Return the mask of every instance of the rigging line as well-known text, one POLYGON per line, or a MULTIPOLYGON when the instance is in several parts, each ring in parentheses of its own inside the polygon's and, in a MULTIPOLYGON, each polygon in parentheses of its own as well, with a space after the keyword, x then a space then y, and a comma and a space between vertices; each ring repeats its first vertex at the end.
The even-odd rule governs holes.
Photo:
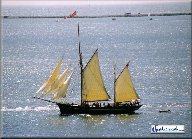
POLYGON ((44 99, 43 99, 39 97, 32 97, 38 99, 49 102, 56 103, 58 103, 50 100, 44 99))

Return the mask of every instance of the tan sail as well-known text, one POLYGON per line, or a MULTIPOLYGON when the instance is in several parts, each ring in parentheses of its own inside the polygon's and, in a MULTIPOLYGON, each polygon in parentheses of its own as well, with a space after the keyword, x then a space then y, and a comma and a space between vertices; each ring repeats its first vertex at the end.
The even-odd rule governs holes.
POLYGON ((38 93, 44 90, 44 89, 48 89, 58 78, 62 63, 64 62, 62 61, 64 60, 60 59, 57 65, 52 73, 49 77, 48 79, 40 88, 36 93, 38 93))
POLYGON ((83 102, 87 101, 91 102, 92 101, 101 101, 108 100, 110 99, 109 95, 108 95, 105 87, 103 81, 99 65, 98 54, 98 52, 97 49, 86 66, 83 70, 83 74, 82 76, 83 80, 82 91, 82 98, 83 102))
POLYGON ((118 77, 115 82, 115 102, 126 102, 139 99, 139 96, 137 94, 133 84, 131 78, 128 68, 128 64, 127 64, 121 73, 118 77))
POLYGON ((68 78, 59 88, 57 92, 58 93, 55 93, 53 98, 50 100, 53 100, 66 97, 66 93, 69 85, 70 83, 70 81, 74 72, 75 71, 73 71, 68 78))
POLYGON ((52 86, 51 84, 51 88, 46 92, 41 96, 48 96, 50 94, 54 93, 59 90, 59 88, 63 83, 66 79, 68 71, 68 66, 66 69, 61 75, 58 80, 56 80, 53 84, 52 86))

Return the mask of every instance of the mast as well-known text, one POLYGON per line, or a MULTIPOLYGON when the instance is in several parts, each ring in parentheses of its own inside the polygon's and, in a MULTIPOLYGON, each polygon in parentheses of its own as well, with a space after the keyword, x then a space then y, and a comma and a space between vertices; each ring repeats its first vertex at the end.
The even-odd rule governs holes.
POLYGON ((80 47, 80 41, 79 28, 79 22, 78 25, 78 39, 79 51, 79 55, 80 61, 79 59, 80 68, 81 82, 81 89, 80 87, 81 91, 81 106, 83 102, 82 95, 82 89, 83 85, 82 87, 83 83, 83 77, 82 79, 83 70, 82 57, 82 53, 80 47))
POLYGON ((116 102, 115 97, 115 86, 116 76, 115 67, 116 69, 116 64, 114 64, 114 107, 116 105, 115 102, 116 102))

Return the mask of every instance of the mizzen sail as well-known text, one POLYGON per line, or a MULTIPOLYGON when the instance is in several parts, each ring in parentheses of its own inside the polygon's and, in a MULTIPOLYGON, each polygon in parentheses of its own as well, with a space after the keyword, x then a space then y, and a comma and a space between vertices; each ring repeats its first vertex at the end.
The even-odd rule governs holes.
POLYGON ((82 91, 82 98, 83 102, 103 101, 108 100, 110 99, 109 95, 108 95, 105 87, 103 81, 99 65, 98 53, 97 49, 83 70, 83 74, 82 76, 83 80, 82 91))
POLYGON ((127 64, 121 73, 118 77, 115 82, 115 102, 126 102, 139 99, 139 98, 138 94, 137 94, 133 84, 131 78, 128 67, 128 64, 127 64))

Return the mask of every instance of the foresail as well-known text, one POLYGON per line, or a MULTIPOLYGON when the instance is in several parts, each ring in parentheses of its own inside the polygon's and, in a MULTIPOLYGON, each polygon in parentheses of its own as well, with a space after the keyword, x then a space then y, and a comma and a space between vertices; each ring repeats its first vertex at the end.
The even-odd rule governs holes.
POLYGON ((62 63, 64 62, 62 61, 64 60, 60 59, 57 65, 50 76, 49 76, 48 80, 44 83, 36 93, 38 93, 44 90, 44 89, 48 89, 58 78, 62 63))
POLYGON ((69 67, 67 67, 65 71, 60 75, 59 79, 54 82, 51 86, 49 90, 42 95, 44 96, 48 96, 50 94, 55 93, 64 82, 66 79, 69 67))
POLYGON ((82 95, 82 99, 84 102, 87 101, 101 101, 108 100, 110 99, 109 95, 108 95, 104 85, 100 69, 99 64, 98 56, 98 52, 97 49, 86 66, 83 70, 83 78, 82 95))
POLYGON ((125 102, 134 100, 139 99, 139 96, 137 94, 133 84, 131 78, 128 68, 128 64, 127 64, 117 79, 116 78, 115 85, 115 102, 125 102))
POLYGON ((74 72, 75 71, 73 71, 64 83, 60 86, 58 90, 54 95, 54 96, 51 100, 59 99, 60 98, 64 98, 66 95, 67 90, 71 80, 72 76, 74 72))

